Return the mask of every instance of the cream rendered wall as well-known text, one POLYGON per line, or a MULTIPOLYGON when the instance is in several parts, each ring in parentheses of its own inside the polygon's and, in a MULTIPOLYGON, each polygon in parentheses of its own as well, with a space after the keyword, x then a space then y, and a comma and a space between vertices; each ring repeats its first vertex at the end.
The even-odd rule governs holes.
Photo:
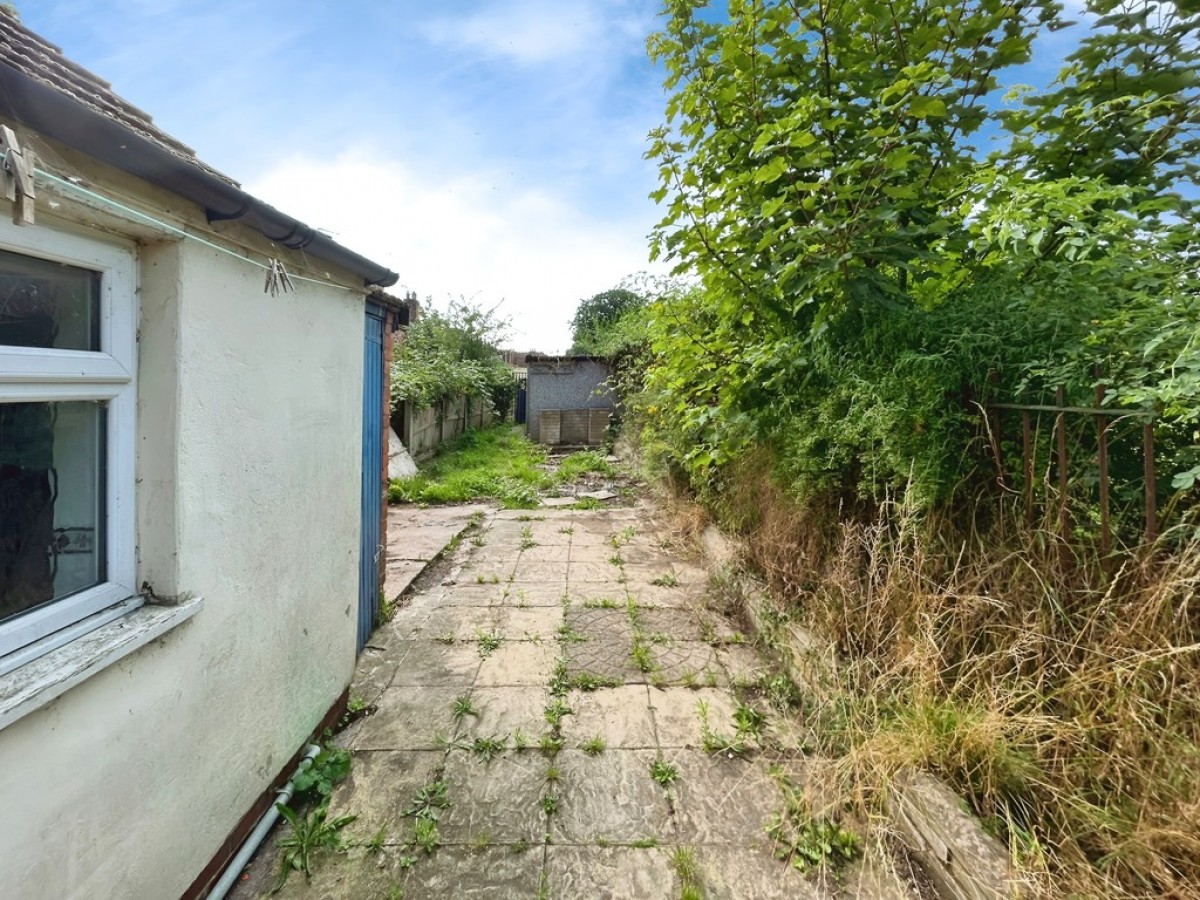
POLYGON ((263 293, 263 271, 190 241, 144 244, 139 250, 140 302, 138 464, 139 578, 164 597, 187 593, 205 597, 205 607, 193 619, 0 733, 0 898, 178 898, 349 682, 353 669, 357 594, 364 308, 361 292, 297 282, 297 293, 272 297, 263 293))

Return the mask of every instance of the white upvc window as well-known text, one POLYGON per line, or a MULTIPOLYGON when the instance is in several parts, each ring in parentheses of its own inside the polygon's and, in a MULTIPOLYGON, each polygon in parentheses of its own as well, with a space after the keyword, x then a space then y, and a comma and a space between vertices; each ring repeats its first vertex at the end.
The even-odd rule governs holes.
POLYGON ((125 601, 136 595, 135 503, 136 353, 136 266, 133 248, 41 225, 21 228, 0 221, 0 674, 34 651, 46 652, 76 637, 85 618, 89 627, 104 621, 101 611, 130 609, 125 601))

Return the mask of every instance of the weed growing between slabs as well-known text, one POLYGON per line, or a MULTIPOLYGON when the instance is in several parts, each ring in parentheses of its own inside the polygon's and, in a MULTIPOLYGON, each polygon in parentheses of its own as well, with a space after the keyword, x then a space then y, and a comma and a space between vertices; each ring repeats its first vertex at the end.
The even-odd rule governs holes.
POLYGON ((697 855, 695 849, 691 847, 677 847, 671 857, 671 865, 679 879, 680 887, 680 900, 701 900, 704 896, 704 888, 697 855))
POLYGON ((455 719, 461 719, 467 716, 478 718, 479 714, 478 710, 475 708, 469 695, 463 695, 455 699, 452 706, 455 719))
POLYGON ((584 753, 590 756, 597 756, 603 753, 606 748, 606 744, 601 736, 597 735, 582 743, 581 748, 584 753))
POLYGON ((325 853, 342 852, 349 848, 350 842, 343 832, 357 817, 352 815, 328 818, 328 809, 333 787, 350 773, 351 758, 348 751, 333 747, 325 747, 313 759, 302 762, 293 780, 294 794, 290 804, 277 803, 276 808, 292 830, 279 841, 281 852, 276 890, 281 889, 292 872, 298 871, 311 878, 313 864, 317 857, 325 853))
POLYGON ((499 648, 503 639, 499 634, 485 632, 480 629, 476 633, 479 654, 482 658, 486 658, 499 648))

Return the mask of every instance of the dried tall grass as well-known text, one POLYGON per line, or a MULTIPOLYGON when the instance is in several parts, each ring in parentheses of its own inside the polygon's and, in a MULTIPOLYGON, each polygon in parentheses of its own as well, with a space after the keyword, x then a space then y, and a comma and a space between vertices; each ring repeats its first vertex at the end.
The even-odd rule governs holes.
POLYGON ((1117 570, 1077 548, 1068 555, 1049 531, 1005 525, 963 536, 920 516, 902 501, 885 503, 869 518, 842 513, 836 507, 798 506, 755 465, 748 465, 725 487, 725 515, 741 525, 754 561, 793 620, 836 644, 839 659, 834 688, 808 711, 824 753, 835 760, 829 774, 867 809, 878 809, 894 774, 913 765, 937 772, 964 795, 991 830, 1007 840, 1018 866, 1046 897, 1200 897, 1200 603, 1200 539, 1166 541, 1124 552, 1117 570))

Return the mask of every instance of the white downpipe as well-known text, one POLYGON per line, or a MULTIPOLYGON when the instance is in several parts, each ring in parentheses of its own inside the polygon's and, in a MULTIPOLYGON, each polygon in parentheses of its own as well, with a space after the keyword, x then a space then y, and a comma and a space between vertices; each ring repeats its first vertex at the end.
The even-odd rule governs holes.
MULTIPOLYGON (((277 804, 281 803, 285 804, 292 798, 294 791, 293 780, 289 780, 278 792, 275 800, 264 814, 232 860, 225 869, 220 879, 206 896, 206 900, 222 900, 231 888, 247 863, 264 839, 279 817, 277 804)), ((297 767, 297 772, 304 761, 312 761, 320 751, 320 746, 310 744, 305 748, 303 757, 297 767)))

